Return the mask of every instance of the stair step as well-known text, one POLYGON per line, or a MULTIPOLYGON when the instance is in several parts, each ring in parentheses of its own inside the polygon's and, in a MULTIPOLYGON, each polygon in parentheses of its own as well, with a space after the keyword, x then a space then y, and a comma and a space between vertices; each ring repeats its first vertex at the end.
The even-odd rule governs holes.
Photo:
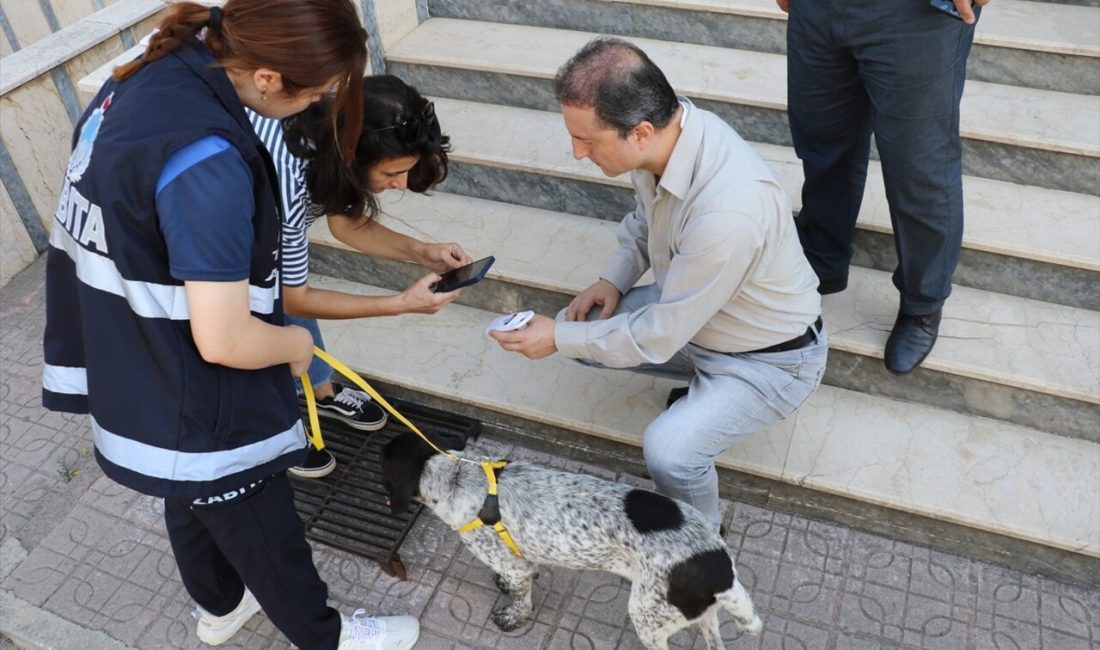
MULTIPOLYGON (((1095 235, 1100 227, 1100 196, 1059 191, 964 175, 964 205, 967 222, 963 246, 977 250, 1100 272, 1100 239, 1095 235)), ((631 189, 627 175, 609 179, 588 160, 574 160, 569 137, 559 113, 441 98, 435 100, 437 116, 454 144, 451 160, 631 189)), ((780 181, 797 212, 801 207, 802 165, 792 148, 760 143, 751 143, 780 181)), ((859 223, 862 228, 890 233, 892 229, 879 162, 871 161, 859 223)), ((624 212, 603 216, 617 221, 624 212)))
POLYGON ((1077 6, 1094 7, 1100 7, 1100 0, 1035 0, 1038 2, 1046 4, 1061 4, 1077 6))
MULTIPOLYGON (((956 278, 961 284, 1092 309, 1100 309, 1096 272, 1100 271, 1100 238, 1095 236, 1100 218, 1100 197, 1020 185, 966 175, 964 180, 967 226, 964 235, 964 252, 956 278)), ((539 207, 555 207, 616 220, 633 205, 625 178, 606 179, 588 161, 573 162, 559 114, 460 101, 437 100, 443 123, 457 145, 455 172, 445 188, 488 198, 511 199, 539 207), (469 177, 494 173, 538 174, 540 184, 559 183, 555 192, 508 192, 509 186, 495 187, 491 180, 469 177), (579 188, 559 186, 562 179, 587 183, 579 188), (576 206, 568 204, 569 194, 579 194, 576 206), (546 136, 527 139, 532 132, 546 136)), ((890 222, 878 163, 872 161, 859 226, 866 235, 857 239, 857 263, 889 271, 894 263, 890 222)), ((757 143, 753 145, 781 180, 797 211, 800 206, 801 165, 791 148, 757 143)), ((114 66, 134 58, 142 47, 136 46, 80 80, 79 89, 89 96, 98 90, 114 66)))
MULTIPOLYGON (((964 252, 957 275, 961 284, 1092 309, 1100 309, 1100 197, 967 176, 963 177, 966 224, 963 242, 964 252)), ((575 161, 560 114, 458 100, 436 99, 436 111, 454 146, 452 175, 442 188, 448 191, 616 220, 635 206, 627 176, 609 179, 587 160, 575 161)), ((889 213, 879 163, 872 161, 858 225, 867 236, 856 240, 862 254, 855 263, 891 271, 895 265, 889 213)), ((798 211, 803 177, 801 163, 790 147, 753 143, 755 149, 774 172, 798 211)))
MULTIPOLYGON (((1100 156, 1100 98, 978 82, 971 82, 964 95, 961 128, 965 143, 964 170, 981 172, 983 176, 1067 190, 1093 193, 1098 185, 1096 158, 1100 156)), ((390 70, 429 94, 556 111, 550 81, 559 66, 595 33, 439 18, 426 21, 391 49, 387 58, 390 70)), ((789 145, 785 92, 786 64, 782 55, 633 38, 662 67, 677 90, 722 113, 748 139, 789 145)))
MULTIPOLYGON (((823 386, 796 416, 733 447, 720 461, 721 466, 1096 557, 1100 554, 1100 445, 1005 423, 823 386)), ((585 368, 558 355, 536 362, 503 351, 482 332, 492 313, 454 304, 435 315, 322 322, 327 345, 337 357, 376 380, 575 432, 637 446, 647 423, 660 411, 672 382, 626 372, 585 368)), ((382 290, 341 280, 313 276, 314 287, 373 294, 382 290)))
MULTIPOLYGON (((430 0, 429 13, 436 17, 570 29, 782 54, 786 51, 786 17, 773 0, 544 0, 535 4, 521 0, 430 0), (644 12, 645 20, 635 19, 644 12)), ((1000 0, 982 13, 968 65, 969 79, 1092 95, 1100 92, 1100 80, 1095 63, 1100 54, 1100 13, 1092 8, 1015 0, 1000 0)))
POLYGON ((976 30, 975 43, 1006 48, 1015 48, 1052 53, 1100 58, 1100 13, 1095 8, 1019 0, 1004 0, 983 13, 976 30))
MULTIPOLYGON (((834 356, 846 354, 863 359, 864 367, 847 370, 842 357, 831 359, 826 381, 986 415, 1100 442, 1100 379, 1094 369, 1100 366, 1100 313, 957 286, 946 308, 939 341, 920 371, 907 378, 892 378, 881 366, 882 349, 896 313, 896 292, 887 273, 853 267, 848 291, 825 298, 824 310, 834 356)), ((399 231, 427 240, 460 242, 473 256, 496 255, 497 262, 489 273, 490 283, 464 291, 463 302, 501 312, 531 307, 549 315, 565 305, 569 298, 594 280, 616 247, 612 222, 440 192, 428 197, 409 194, 393 198, 383 195, 384 223, 399 231), (539 300, 530 296, 527 288, 556 293, 557 301, 539 300)), ((315 248, 313 268, 330 275, 362 282, 380 276, 356 254, 336 263, 326 257, 323 247, 343 248, 320 222, 309 231, 315 248)), ((416 276, 414 272, 385 285, 400 290, 416 276)))

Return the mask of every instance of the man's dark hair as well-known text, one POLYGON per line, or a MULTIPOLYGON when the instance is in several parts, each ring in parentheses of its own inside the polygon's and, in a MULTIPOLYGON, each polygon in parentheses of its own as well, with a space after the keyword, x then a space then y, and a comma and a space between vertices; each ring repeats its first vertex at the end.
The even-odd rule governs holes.
POLYGON ((589 42, 559 69, 555 78, 555 96, 560 104, 581 107, 593 107, 599 119, 625 137, 629 131, 643 121, 648 121, 658 129, 665 128, 675 113, 679 103, 675 93, 663 73, 640 48, 624 40, 608 37, 599 37, 589 42))

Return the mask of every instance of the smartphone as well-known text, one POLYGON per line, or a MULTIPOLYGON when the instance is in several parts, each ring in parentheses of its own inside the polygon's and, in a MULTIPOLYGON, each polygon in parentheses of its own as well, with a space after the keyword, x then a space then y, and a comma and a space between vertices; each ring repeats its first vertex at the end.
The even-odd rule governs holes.
MULTIPOLYGON (((950 15, 957 19, 962 20, 962 17, 958 11, 953 1, 954 0, 931 0, 930 4, 934 8, 950 15)), ((973 0, 971 2, 971 7, 975 6, 973 0)))
POLYGON ((473 262, 465 266, 445 272, 441 275, 441 279, 429 287, 434 292, 449 292, 481 281, 496 259, 492 255, 483 259, 473 262))

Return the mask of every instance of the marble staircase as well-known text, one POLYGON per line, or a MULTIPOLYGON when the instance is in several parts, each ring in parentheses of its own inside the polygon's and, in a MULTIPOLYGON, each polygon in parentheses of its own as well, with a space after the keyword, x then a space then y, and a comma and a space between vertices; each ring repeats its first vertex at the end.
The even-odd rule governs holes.
MULTIPOLYGON (((1004 0, 984 17, 963 107, 967 210, 966 251, 939 345, 922 370, 907 379, 892 378, 881 366, 881 350, 896 310, 890 225, 878 169, 874 167, 860 222, 860 263, 848 292, 827 298, 824 315, 833 336, 827 384, 796 417, 730 450, 720 464, 732 471, 880 507, 1069 552, 1100 576, 1100 266, 1100 34, 1097 8, 1004 0)), ((614 33, 638 41, 662 67, 678 90, 725 117, 756 146, 797 201, 802 175, 786 127, 782 14, 758 0, 552 0, 544 2, 429 1, 429 19, 387 52, 387 67, 436 99, 437 113, 454 143, 452 175, 434 197, 387 197, 387 223, 424 237, 462 242, 472 254, 498 256, 490 281, 465 291, 461 303, 432 318, 411 316, 380 322, 327 323, 330 346, 389 387, 464 406, 485 418, 581 447, 599 440, 637 446, 646 423, 662 408, 670 383, 613 371, 594 371, 557 357, 535 363, 502 351, 480 332, 492 313, 528 308, 552 314, 595 277, 614 245, 613 224, 632 205, 626 179, 606 179, 587 161, 573 161, 550 84, 558 65, 596 33, 614 33)), ((314 229, 316 268, 331 283, 360 290, 402 288, 419 273, 408 265, 365 262, 319 229, 314 229)))
MULTIPOLYGON (((545 0, 535 3, 518 0, 432 0, 431 16, 521 25, 533 25, 588 32, 596 32, 779 54, 786 53, 785 16, 773 0, 545 0)), ((967 73, 974 80, 1075 93, 1097 94, 1100 74, 1094 59, 1100 55, 1100 17, 1088 7, 1014 0, 994 0, 996 4, 980 19, 967 73)))
MULTIPOLYGON (((994 0, 980 22, 963 109, 966 227, 962 260, 937 346, 923 368, 907 378, 894 378, 881 366, 882 347, 896 312, 891 231, 879 168, 873 163, 859 224, 857 263, 848 292, 826 298, 824 316, 832 337, 826 384, 797 415, 731 449, 721 460, 724 493, 1063 578, 1100 586, 1100 160, 1100 8, 1090 5, 994 0)), ((727 118, 762 153, 797 205, 802 170, 790 146, 785 113, 784 17, 769 0, 428 0, 428 19, 385 53, 387 68, 435 99, 438 114, 453 143, 451 175, 433 196, 384 195, 385 224, 423 239, 458 241, 474 256, 494 254, 498 261, 485 282, 465 290, 459 303, 435 315, 323 323, 330 350, 392 395, 411 397, 480 417, 492 431, 540 443, 557 452, 640 468, 640 433, 663 406, 671 382, 581 366, 557 355, 537 363, 499 349, 481 330, 496 313, 528 308, 552 315, 595 278, 614 245, 614 223, 633 205, 625 178, 607 179, 587 161, 575 161, 550 88, 555 69, 595 33, 614 33, 636 40, 663 67, 676 89, 727 118)), ((366 293, 401 290, 423 272, 410 264, 371 260, 339 244, 321 223, 312 228, 314 284, 366 293)))

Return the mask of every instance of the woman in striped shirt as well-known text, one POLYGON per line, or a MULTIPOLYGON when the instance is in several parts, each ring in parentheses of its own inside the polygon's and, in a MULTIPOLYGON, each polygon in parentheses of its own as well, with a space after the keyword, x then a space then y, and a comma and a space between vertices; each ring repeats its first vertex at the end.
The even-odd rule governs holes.
MULTIPOLYGON (((429 243, 398 233, 375 220, 381 211, 377 195, 389 189, 425 192, 446 178, 449 138, 442 133, 431 102, 394 75, 364 77, 362 88, 364 102, 362 130, 351 165, 342 159, 334 141, 331 119, 322 105, 281 122, 250 114, 255 130, 274 158, 284 210, 281 268, 284 306, 290 322, 309 328, 318 347, 325 347, 315 318, 338 319, 417 313, 434 314, 461 292, 433 293, 430 288, 442 272, 470 263, 471 258, 457 243, 429 243), (309 251, 306 229, 322 215, 327 215, 327 225, 338 241, 373 257, 412 261, 433 271, 396 295, 366 296, 308 287, 309 251)), ((386 424, 386 413, 363 392, 332 382, 332 368, 316 357, 307 372, 317 395, 318 412, 361 430, 377 430, 386 424)), ((314 478, 325 476, 335 468, 335 460, 326 450, 311 449, 304 465, 289 469, 296 475, 314 478)))

